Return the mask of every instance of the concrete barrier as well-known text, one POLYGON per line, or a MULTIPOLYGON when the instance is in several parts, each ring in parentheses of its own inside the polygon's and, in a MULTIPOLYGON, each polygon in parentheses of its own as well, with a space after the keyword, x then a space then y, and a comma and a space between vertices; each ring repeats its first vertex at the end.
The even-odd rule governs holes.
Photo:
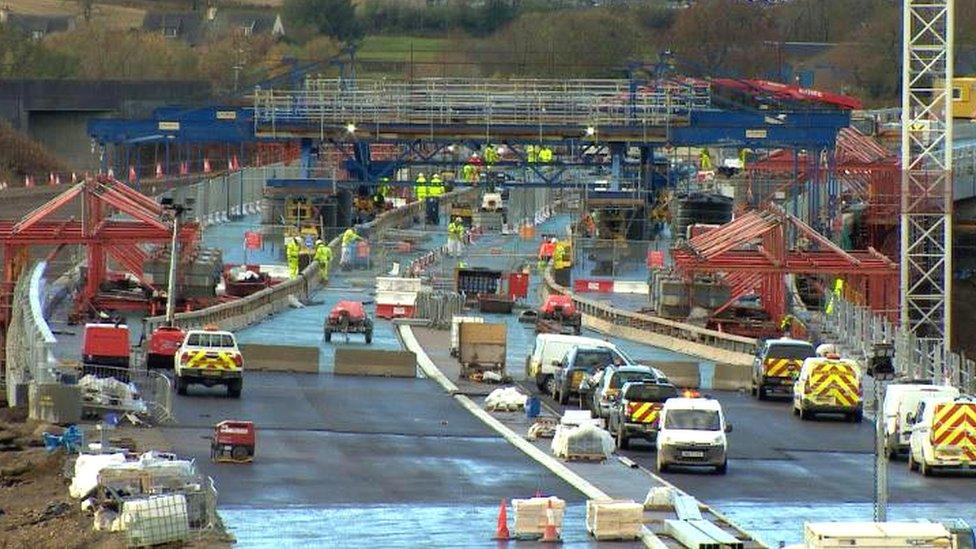
POLYGON ((243 357, 245 371, 288 372, 317 374, 319 370, 319 347, 305 346, 271 345, 255 344, 245 344, 240 346, 243 357))
POLYGON ((700 384, 700 376, 699 363, 694 361, 642 361, 664 372, 672 383, 678 387, 690 387, 697 388, 700 384))
POLYGON ((583 326, 614 337, 619 337, 692 356, 720 364, 730 364, 751 365, 753 356, 748 354, 719 348, 702 343, 693 342, 676 337, 660 334, 629 326, 615 324, 608 320, 595 316, 583 314, 583 326))
POLYGON ((716 364, 715 367, 713 381, 713 388, 721 390, 748 390, 751 386, 751 379, 752 366, 739 364, 716 364))
POLYGON ((416 378, 417 358, 414 352, 406 351, 376 350, 337 348, 335 352, 334 373, 340 375, 399 377, 416 378))

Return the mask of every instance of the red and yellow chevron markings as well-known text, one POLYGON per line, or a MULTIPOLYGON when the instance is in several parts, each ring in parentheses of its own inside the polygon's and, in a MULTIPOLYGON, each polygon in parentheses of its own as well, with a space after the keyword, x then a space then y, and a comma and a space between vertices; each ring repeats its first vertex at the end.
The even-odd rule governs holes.
POLYGON ((976 403, 970 402, 938 404, 933 415, 933 422, 931 434, 932 446, 960 448, 962 453, 961 457, 970 462, 976 462, 976 403))

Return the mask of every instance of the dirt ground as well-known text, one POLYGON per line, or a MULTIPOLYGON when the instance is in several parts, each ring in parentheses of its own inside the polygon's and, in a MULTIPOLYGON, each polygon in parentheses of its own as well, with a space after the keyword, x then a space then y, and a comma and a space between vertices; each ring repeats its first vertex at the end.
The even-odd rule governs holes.
MULTIPOLYGON (((59 427, 27 419, 25 411, 0 407, 0 549, 82 548, 113 549, 127 547, 122 534, 92 531, 93 518, 81 510, 80 502, 71 498, 68 493, 69 480, 62 473, 74 458, 59 451, 48 454, 43 447, 42 432, 61 432, 59 427)), ((232 546, 233 539, 221 531, 203 533, 183 547, 205 548, 228 548, 232 546)), ((153 429, 131 429, 117 434, 135 441, 137 446, 148 449, 144 443, 156 438, 153 429)))

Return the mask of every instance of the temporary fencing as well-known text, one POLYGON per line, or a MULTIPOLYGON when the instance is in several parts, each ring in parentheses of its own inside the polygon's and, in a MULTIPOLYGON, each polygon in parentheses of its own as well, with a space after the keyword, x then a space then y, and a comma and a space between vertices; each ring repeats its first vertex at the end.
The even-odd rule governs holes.
POLYGON ((464 295, 455 292, 443 291, 420 292, 417 297, 415 317, 429 320, 431 326, 437 328, 444 328, 449 327, 454 316, 463 313, 465 300, 464 295))
POLYGON ((920 340, 911 333, 866 307, 856 305, 845 299, 835 299, 832 313, 826 317, 825 332, 829 332, 831 338, 843 345, 849 352, 866 361, 873 356, 873 344, 885 342, 895 344, 895 366, 898 374, 912 378, 927 378, 946 381, 968 394, 976 390, 976 362, 961 353, 945 352, 941 345, 931 345, 924 340, 920 340))

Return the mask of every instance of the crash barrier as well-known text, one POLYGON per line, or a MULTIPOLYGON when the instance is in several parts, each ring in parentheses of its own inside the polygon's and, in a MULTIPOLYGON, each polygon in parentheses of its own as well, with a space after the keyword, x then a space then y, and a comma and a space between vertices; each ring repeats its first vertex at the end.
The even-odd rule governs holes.
POLYGON ((334 374, 341 375, 395 377, 416 378, 417 359, 415 353, 408 351, 376 350, 337 348, 335 352, 334 374))
POLYGON ((307 373, 319 373, 319 347, 305 346, 244 344, 239 347, 243 356, 244 368, 248 371, 284 372, 307 373))
POLYGON ((848 353, 866 362, 874 356, 874 343, 894 343, 894 361, 897 374, 905 377, 943 380, 957 387, 964 393, 976 393, 976 362, 961 353, 945 352, 944 346, 919 339, 913 334, 866 307, 856 305, 842 298, 836 298, 831 313, 826 318, 824 325, 824 337, 842 345, 848 353))
POLYGON ((414 318, 427 319, 432 327, 440 329, 450 327, 452 319, 455 315, 461 314, 464 309, 465 298, 463 294, 446 291, 420 292, 417 297, 414 318))
POLYGON ((612 328, 618 336, 660 346, 722 364, 752 364, 758 340, 715 331, 684 323, 615 308, 608 304, 582 297, 555 282, 551 269, 546 269, 545 284, 547 292, 570 296, 577 308, 584 316, 584 324, 602 331, 612 328))
POLYGON ((664 362, 654 361, 650 365, 664 372, 670 381, 677 387, 699 387, 701 383, 700 371, 698 362, 690 361, 674 361, 664 362))
MULTIPOLYGON (((216 325, 225 330, 235 331, 258 322, 291 306, 297 300, 307 299, 308 295, 322 284, 317 263, 312 261, 296 278, 257 292, 244 298, 189 312, 179 313, 174 316, 174 325, 186 329, 201 328, 207 325, 216 325)), ((412 224, 414 219, 422 213, 422 203, 414 202, 400 208, 383 213, 369 223, 358 226, 359 234, 365 238, 377 237, 386 230, 412 224)), ((165 316, 145 317, 143 333, 151 333, 166 322, 165 316)), ((443 203, 464 198, 477 189, 463 189, 442 195, 440 199, 443 203)), ((340 240, 338 236, 327 244, 333 251, 333 262, 338 263, 340 256, 340 240)))
POLYGON ((19 278, 12 298, 11 319, 7 329, 5 345, 6 345, 5 379, 7 403, 11 406, 26 406, 28 398, 28 387, 30 383, 55 383, 53 369, 57 363, 53 351, 56 340, 43 316, 43 304, 41 284, 48 263, 42 261, 36 264, 19 278))

